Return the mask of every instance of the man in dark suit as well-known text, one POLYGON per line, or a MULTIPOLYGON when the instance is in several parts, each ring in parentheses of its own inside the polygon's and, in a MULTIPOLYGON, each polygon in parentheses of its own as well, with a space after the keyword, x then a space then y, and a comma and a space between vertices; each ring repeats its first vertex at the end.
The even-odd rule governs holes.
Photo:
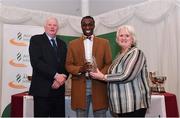
POLYGON ((67 71, 65 69, 65 64, 67 48, 65 42, 64 42, 56 37, 57 32, 59 28, 57 19, 53 17, 49 17, 46 21, 44 25, 45 32, 42 34, 32 36, 30 40, 29 52, 31 65, 33 70, 32 79, 30 87, 29 94, 33 96, 34 100, 34 116, 37 117, 58 117, 56 116, 64 117, 65 115, 65 81, 68 75, 67 71))

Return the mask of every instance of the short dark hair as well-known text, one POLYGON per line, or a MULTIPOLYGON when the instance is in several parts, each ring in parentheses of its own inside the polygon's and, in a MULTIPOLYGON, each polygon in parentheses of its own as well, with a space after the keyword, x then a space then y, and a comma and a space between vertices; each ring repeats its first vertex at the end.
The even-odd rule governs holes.
POLYGON ((81 21, 81 24, 83 20, 86 19, 92 19, 95 24, 95 21, 93 17, 91 16, 84 16, 81 21))

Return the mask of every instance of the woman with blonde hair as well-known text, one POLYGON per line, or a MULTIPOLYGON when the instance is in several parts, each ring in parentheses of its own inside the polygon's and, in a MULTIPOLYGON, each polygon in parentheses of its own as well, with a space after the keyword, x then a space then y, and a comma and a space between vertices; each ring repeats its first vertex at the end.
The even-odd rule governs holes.
POLYGON ((150 90, 148 82, 148 78, 147 67, 146 58, 142 50, 138 49, 136 46, 135 32, 133 27, 128 25, 123 25, 118 28, 116 36, 116 41, 118 45, 119 45, 121 49, 109 68, 108 73, 109 74, 104 74, 99 71, 99 69, 98 68, 96 72, 91 72, 90 74, 93 78, 98 80, 107 82, 108 84, 107 90, 108 88, 109 106, 110 110, 113 116, 124 117, 144 117, 146 113, 146 111, 150 104, 150 90))

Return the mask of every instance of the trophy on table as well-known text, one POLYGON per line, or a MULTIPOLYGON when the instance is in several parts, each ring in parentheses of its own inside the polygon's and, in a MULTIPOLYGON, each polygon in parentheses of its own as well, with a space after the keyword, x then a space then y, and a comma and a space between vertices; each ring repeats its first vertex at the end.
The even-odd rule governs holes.
POLYGON ((149 77, 151 81, 152 85, 151 88, 152 92, 163 93, 165 92, 164 84, 166 79, 168 78, 165 76, 157 76, 155 72, 149 72, 149 77))

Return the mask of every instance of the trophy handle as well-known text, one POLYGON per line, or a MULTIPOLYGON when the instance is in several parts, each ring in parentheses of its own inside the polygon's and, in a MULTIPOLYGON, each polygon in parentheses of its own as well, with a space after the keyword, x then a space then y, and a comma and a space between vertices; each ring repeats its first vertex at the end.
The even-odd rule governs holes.
POLYGON ((156 84, 157 82, 155 80, 155 72, 149 72, 149 77, 152 83, 152 84, 156 84))

